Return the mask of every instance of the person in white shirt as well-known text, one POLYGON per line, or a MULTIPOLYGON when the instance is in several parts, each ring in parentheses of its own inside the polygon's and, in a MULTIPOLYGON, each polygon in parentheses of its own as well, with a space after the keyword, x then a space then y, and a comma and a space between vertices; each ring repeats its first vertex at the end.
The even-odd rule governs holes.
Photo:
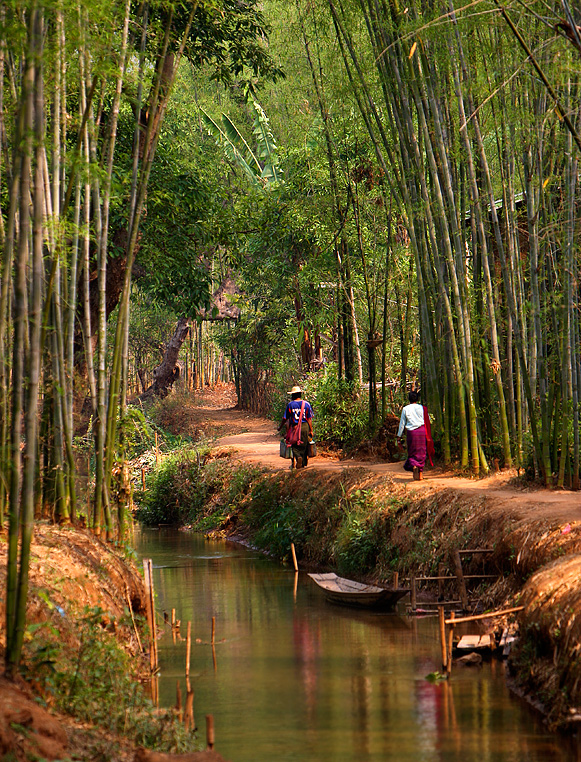
POLYGON ((423 471, 425 464, 427 452, 427 443, 425 419, 425 408, 418 403, 419 395, 417 391, 411 391, 408 396, 409 402, 402 410, 397 438, 401 438, 404 430, 406 431, 408 457, 404 464, 404 469, 413 473, 413 480, 423 480, 423 471))

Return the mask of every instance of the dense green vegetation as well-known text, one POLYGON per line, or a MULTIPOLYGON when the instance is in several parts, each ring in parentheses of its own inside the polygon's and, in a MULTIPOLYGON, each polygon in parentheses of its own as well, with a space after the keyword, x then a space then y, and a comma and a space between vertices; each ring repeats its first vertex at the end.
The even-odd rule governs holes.
POLYGON ((112 633, 117 624, 99 608, 87 609, 74 625, 63 643, 63 633, 48 623, 30 626, 28 630, 31 640, 28 657, 36 684, 50 697, 57 708, 84 722, 91 722, 106 730, 111 735, 106 739, 93 740, 93 753, 108 759, 120 758, 118 736, 124 736, 137 745, 175 753, 198 750, 201 745, 184 727, 171 710, 160 710, 147 694, 146 687, 140 683, 136 662, 119 644, 112 633), (108 623, 110 632, 103 627, 104 620, 108 623))
POLYGON ((398 410, 410 385, 419 386, 431 412, 440 460, 477 474, 487 472, 491 459, 525 468, 545 484, 579 486, 579 392, 581 377, 579 309, 579 17, 569 1, 503 5, 487 0, 468 6, 346 0, 152 2, 135 6, 115 0, 90 4, 65 0, 13 0, 0 8, 0 242, 3 250, 0 298, 0 525, 8 516, 7 665, 14 672, 22 648, 30 539, 35 516, 50 515, 62 522, 76 521, 86 504, 88 525, 111 540, 124 534, 128 495, 125 462, 131 449, 128 395, 165 395, 176 379, 179 360, 186 389, 234 378, 241 407, 278 416, 289 383, 301 381, 321 415, 319 435, 343 447, 376 433, 388 413, 398 410), (76 470, 90 460, 90 478, 80 481, 76 470), (89 484, 88 500, 76 492, 89 484))

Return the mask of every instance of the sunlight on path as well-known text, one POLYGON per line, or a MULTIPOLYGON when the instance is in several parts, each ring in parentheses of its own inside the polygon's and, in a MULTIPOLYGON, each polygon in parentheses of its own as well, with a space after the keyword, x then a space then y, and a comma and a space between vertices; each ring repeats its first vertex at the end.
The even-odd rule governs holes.
MULTIPOLYGON (((510 508, 557 521, 581 521, 581 493, 566 490, 520 489, 509 483, 516 477, 516 472, 502 472, 479 480, 443 474, 437 469, 426 469, 422 482, 414 482, 411 475, 403 470, 403 462, 393 463, 373 461, 342 460, 327 456, 319 456, 309 460, 308 470, 340 471, 359 468, 375 474, 384 475, 393 483, 415 491, 451 489, 459 492, 494 498, 499 509, 510 508)), ((254 422, 250 419, 249 426, 253 429, 244 433, 218 438, 218 445, 233 449, 241 460, 275 470, 287 470, 289 462, 279 457, 279 436, 276 432, 273 424, 266 426, 264 420, 254 422)))

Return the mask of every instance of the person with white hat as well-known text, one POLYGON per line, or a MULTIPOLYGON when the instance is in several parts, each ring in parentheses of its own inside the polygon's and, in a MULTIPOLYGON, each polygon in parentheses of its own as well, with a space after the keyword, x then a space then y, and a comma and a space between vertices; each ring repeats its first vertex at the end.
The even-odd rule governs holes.
POLYGON ((290 468, 301 468, 308 465, 308 443, 313 440, 313 429, 312 425, 313 411, 310 403, 302 399, 303 390, 298 386, 293 386, 289 393, 291 398, 287 405, 277 431, 280 431, 286 424, 286 442, 292 446, 293 455, 290 468))

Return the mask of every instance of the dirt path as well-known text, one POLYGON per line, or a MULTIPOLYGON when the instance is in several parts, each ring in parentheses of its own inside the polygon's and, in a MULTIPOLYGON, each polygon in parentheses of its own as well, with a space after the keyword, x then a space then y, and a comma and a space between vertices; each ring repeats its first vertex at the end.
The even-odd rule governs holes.
MULTIPOLYGON (((581 493, 568 490, 537 489, 520 483, 515 470, 503 472, 479 479, 452 476, 438 468, 427 468, 422 482, 414 482, 411 475, 403 470, 403 464, 368 460, 343 459, 324 453, 309 461, 308 470, 331 471, 360 468, 378 474, 384 474, 387 479, 408 489, 419 491, 452 489, 456 491, 491 498, 497 510, 509 509, 522 518, 544 518, 563 524, 581 521, 581 493)), ((273 422, 235 409, 231 395, 216 396, 208 403, 205 399, 201 406, 196 407, 194 417, 199 428, 216 436, 216 445, 231 449, 239 459, 275 470, 289 469, 289 462, 279 457, 279 445, 280 437, 273 422)))

